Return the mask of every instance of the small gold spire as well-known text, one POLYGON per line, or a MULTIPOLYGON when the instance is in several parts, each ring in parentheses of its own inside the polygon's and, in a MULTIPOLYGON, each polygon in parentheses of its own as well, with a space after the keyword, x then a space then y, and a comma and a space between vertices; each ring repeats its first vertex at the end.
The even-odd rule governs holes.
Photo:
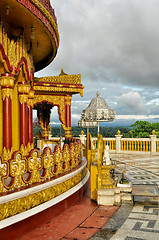
POLYGON ((119 129, 117 132, 117 135, 120 135, 121 133, 119 129))
POLYGON ((69 75, 65 73, 62 67, 61 72, 59 75, 59 76, 64 75, 69 75))

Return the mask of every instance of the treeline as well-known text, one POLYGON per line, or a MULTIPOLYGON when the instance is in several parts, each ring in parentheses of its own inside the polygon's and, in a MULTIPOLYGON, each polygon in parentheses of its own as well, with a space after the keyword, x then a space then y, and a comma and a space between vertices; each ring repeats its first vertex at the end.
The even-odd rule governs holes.
MULTIPOLYGON (((100 127, 100 134, 104 137, 115 137, 113 136, 117 135, 117 131, 120 130, 122 135, 127 133, 129 132, 131 128, 129 127, 100 127)), ((51 127, 51 135, 54 137, 65 136, 64 130, 62 128, 58 127, 51 127)), ((81 135, 81 131, 84 131, 85 136, 87 134, 87 130, 86 128, 82 128, 77 126, 73 127, 72 128, 72 136, 75 137, 79 137, 77 136, 81 135)), ((97 129, 96 127, 94 128, 90 128, 89 131, 91 133, 92 137, 97 137, 97 129)), ((37 127, 35 128, 33 128, 33 132, 34 138, 40 129, 41 133, 42 132, 41 128, 37 127)))
MULTIPOLYGON (((152 131, 155 130, 155 134, 159 137, 159 122, 154 123, 150 123, 146 121, 136 121, 134 124, 129 127, 115 127, 117 126, 111 127, 100 127, 100 134, 104 137, 115 137, 113 136, 117 135, 117 131, 120 130, 121 134, 123 137, 140 138, 145 138, 150 137, 151 134, 152 136, 152 131)), ((64 129, 63 131, 62 127, 51 127, 51 133, 53 137, 65 136, 64 129)), ((76 126, 74 127, 72 127, 72 136, 74 137, 78 137, 81 133, 82 129, 83 130, 85 135, 87 134, 87 129, 76 126)), ((89 130, 92 136, 93 137, 97 137, 97 128, 90 128, 89 130)), ((33 133, 34 137, 35 137, 40 129, 41 133, 42 131, 40 127, 36 127, 34 128, 33 129, 33 133)))

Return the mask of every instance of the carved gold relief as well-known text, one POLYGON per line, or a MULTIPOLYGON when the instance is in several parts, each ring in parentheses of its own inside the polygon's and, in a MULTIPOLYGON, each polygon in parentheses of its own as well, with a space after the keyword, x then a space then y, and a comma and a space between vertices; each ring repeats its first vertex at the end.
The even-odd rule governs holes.
POLYGON ((9 87, 13 87, 14 85, 15 78, 13 77, 7 76, 4 76, 0 77, 0 82, 1 86, 9 87))
POLYGON ((4 192, 5 188, 4 189, 4 184, 2 182, 2 177, 6 176, 7 174, 7 170, 8 166, 7 168, 7 163, 3 163, 2 165, 2 160, 0 157, 0 193, 4 192))
POLYGON ((28 170, 31 174, 31 178, 29 182, 29 183, 33 183, 40 182, 42 180, 40 175, 40 171, 42 168, 42 160, 40 156, 39 158, 39 154, 37 150, 33 150, 32 154, 31 155, 28 160, 28 170))
POLYGON ((2 97, 3 101, 4 101, 6 97, 11 99, 12 100, 13 93, 13 89, 9 88, 2 88, 2 92, 1 90, 2 93, 2 97))
POLYGON ((63 161, 62 154, 60 146, 58 146, 56 151, 54 152, 55 162, 56 166, 57 164, 57 170, 56 175, 60 174, 64 172, 63 165, 62 167, 63 163, 62 165, 63 161))
POLYGON ((53 175, 52 169, 54 165, 54 161, 52 152, 50 148, 48 148, 44 150, 43 160, 44 164, 44 168, 46 172, 45 175, 45 179, 47 178, 51 178, 53 175))
POLYGON ((65 104, 71 106, 71 102, 72 96, 65 96, 65 104))
POLYGON ((87 172, 86 168, 79 173, 73 177, 69 179, 64 182, 58 184, 54 186, 41 191, 33 194, 31 194, 22 198, 11 201, 0 205, 0 220, 2 220, 8 217, 15 215, 15 214, 23 212, 32 208, 39 205, 40 204, 48 201, 56 197, 65 192, 79 183, 85 177, 87 172))
POLYGON ((43 86, 36 86, 35 84, 34 89, 36 91, 43 91, 56 92, 60 92, 75 93, 80 93, 81 96, 83 96, 83 89, 76 87, 77 88, 66 87, 68 88, 62 87, 53 87, 49 86, 51 87, 43 86))
POLYGON ((4 146, 3 150, 3 154, 2 152, 3 158, 6 162, 7 160, 8 162, 9 158, 10 160, 13 152, 13 148, 12 147, 10 151, 9 148, 7 152, 7 150, 4 146))
POLYGON ((20 187, 24 185, 24 182, 22 181, 22 177, 26 171, 27 170, 26 167, 26 159, 23 159, 21 153, 19 152, 17 152, 16 155, 15 155, 13 160, 11 160, 10 165, 10 176, 14 178, 14 182, 13 183, 12 188, 16 188, 20 187))
POLYGON ((14 152, 13 155, 9 152, 4 154, 4 159, 9 161, 3 164, 0 161, 0 192, 4 192, 8 189, 16 189, 22 186, 27 184, 38 183, 46 179, 53 177, 54 175, 58 175, 62 173, 65 173, 77 166, 82 160, 82 145, 81 142, 73 143, 69 146, 66 143, 63 150, 61 150, 60 146, 56 146, 53 154, 50 148, 45 148, 41 157, 36 149, 32 149, 28 157, 26 158, 21 155, 28 155, 29 149, 33 147, 33 144, 28 143, 27 147, 24 148, 22 144, 21 148, 21 152, 14 152), (12 178, 11 184, 5 185, 3 178, 8 179, 8 176, 12 178), (27 179, 25 173, 27 172, 27 179), (9 172, 8 168, 10 170, 10 174, 9 172))
POLYGON ((36 0, 32 0, 32 2, 33 2, 35 6, 38 6, 36 7, 40 9, 40 10, 45 16, 51 24, 55 31, 58 42, 59 45, 59 39, 60 39, 58 30, 57 26, 55 22, 50 14, 46 9, 40 2, 36 0))
POLYGON ((18 87, 18 92, 20 93, 24 93, 28 94, 29 92, 29 85, 23 84, 19 84, 18 87))
POLYGON ((81 75, 79 74, 75 75, 67 75, 53 76, 47 77, 35 78, 35 82, 38 81, 45 82, 60 83, 68 83, 77 84, 81 84, 81 75))
POLYGON ((65 107, 64 109, 65 103, 64 96, 56 96, 52 95, 54 96, 48 95, 35 95, 34 100, 34 102, 33 100, 34 104, 44 101, 48 101, 49 102, 54 104, 52 105, 59 106, 59 111, 61 119, 62 122, 65 123, 65 107))
POLYGON ((21 105, 23 102, 26 103, 28 102, 28 95, 26 94, 19 94, 19 101, 21 105))
MULTIPOLYGON (((14 39, 10 39, 10 37, 8 36, 4 26, 3 27, 3 23, 1 23, 0 32, 1 37, 0 38, 0 42, 3 46, 5 53, 5 54, 8 58, 10 66, 14 67, 13 68, 13 74, 17 74, 15 71, 18 65, 22 58, 23 56, 27 61, 27 65, 30 72, 32 68, 33 69, 34 69, 33 60, 32 54, 28 53, 28 47, 26 46, 23 32, 21 32, 18 38, 14 39)), ((2 56, 2 54, 0 54, 0 60, 3 62, 6 72, 10 71, 8 70, 8 66, 2 56)))

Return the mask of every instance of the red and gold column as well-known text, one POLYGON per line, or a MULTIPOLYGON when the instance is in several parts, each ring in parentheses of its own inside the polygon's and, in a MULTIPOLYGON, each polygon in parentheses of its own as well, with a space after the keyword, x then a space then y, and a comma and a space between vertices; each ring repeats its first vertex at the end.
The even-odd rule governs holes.
POLYGON ((15 80, 14 75, 10 74, 1 74, 0 81, 1 85, 2 99, 3 117, 3 156, 4 160, 9 160, 11 157, 13 151, 12 146, 12 99, 14 83, 15 80))
POLYGON ((32 150, 34 146, 33 143, 33 104, 34 94, 34 90, 32 89, 29 90, 28 99, 28 145, 31 151, 31 148, 32 150))
POLYGON ((29 86, 27 82, 22 82, 24 83, 19 83, 18 88, 19 95, 20 109, 20 151, 21 151, 23 155, 27 155, 29 151, 28 150, 29 134, 28 135, 29 129, 29 116, 28 105, 27 107, 28 100, 29 86))
POLYGON ((65 133, 65 137, 72 137, 71 130, 71 100, 72 96, 65 96, 65 128, 64 126, 65 133))

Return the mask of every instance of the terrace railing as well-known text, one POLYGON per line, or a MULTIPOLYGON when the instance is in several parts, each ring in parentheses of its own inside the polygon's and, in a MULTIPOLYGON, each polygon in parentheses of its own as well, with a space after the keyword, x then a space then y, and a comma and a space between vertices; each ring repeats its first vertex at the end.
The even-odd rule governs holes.
MULTIPOLYGON (((110 152, 119 153, 135 153, 146 154, 150 154, 154 155, 155 154, 159 154, 159 140, 155 134, 151 135, 150 134, 150 138, 122 138, 122 135, 118 134, 113 138, 103 138, 104 146, 106 145, 110 146, 109 147, 110 152)), ((80 135, 80 136, 81 141, 84 145, 86 141, 86 135, 80 135)), ((92 138, 94 148, 97 148, 97 138, 92 138)))

